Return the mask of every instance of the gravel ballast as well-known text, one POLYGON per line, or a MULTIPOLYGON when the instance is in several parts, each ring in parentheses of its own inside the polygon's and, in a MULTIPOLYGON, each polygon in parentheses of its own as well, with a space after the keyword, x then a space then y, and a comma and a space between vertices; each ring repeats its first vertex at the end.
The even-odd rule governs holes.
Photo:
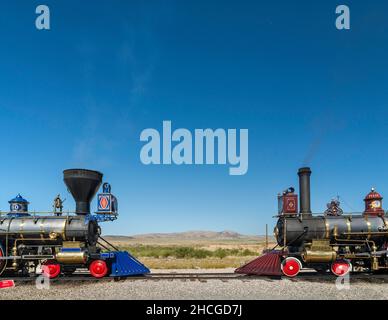
MULTIPOLYGON (((171 299, 300 299, 388 299, 388 283, 378 283, 358 282, 352 283, 346 288, 339 291, 335 283, 325 282, 292 281, 288 279, 268 281, 267 279, 254 279, 249 281, 233 280, 224 281, 220 280, 193 281, 189 280, 138 280, 134 281, 128 280, 116 282, 112 281, 104 282, 60 282, 52 284, 48 289, 37 289, 34 283, 17 283, 15 288, 0 289, 0 300, 7 300, 13 299, 18 300, 30 299, 39 300, 53 299, 66 300, 77 300, 84 299, 89 300, 100 299, 129 300, 140 299, 158 299, 162 300, 171 299)), ((196 270, 196 272, 220 272, 219 270, 196 270)), ((193 270, 179 270, 184 273, 193 272, 193 270)), ((222 270, 221 272, 229 272, 234 270, 222 270)), ((166 270, 163 272, 172 272, 172 270, 166 270)), ((155 272, 162 273, 161 269, 155 272)))

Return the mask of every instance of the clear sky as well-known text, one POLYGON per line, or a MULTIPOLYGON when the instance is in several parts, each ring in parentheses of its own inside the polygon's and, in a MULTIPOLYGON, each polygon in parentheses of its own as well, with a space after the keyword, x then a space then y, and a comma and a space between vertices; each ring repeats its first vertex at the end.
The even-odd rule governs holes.
POLYGON ((346 1, 351 13, 351 30, 339 31, 335 27, 337 1, 177 1, 74 1, 45 1, 3 0, 0 9, 0 139, 1 143, 0 208, 7 211, 9 199, 20 193, 31 202, 30 209, 49 210, 55 195, 60 193, 67 198, 66 209, 73 210, 74 204, 62 181, 62 169, 81 167, 103 171, 119 201, 120 220, 103 226, 105 233, 127 234, 195 230, 234 230, 242 233, 263 234, 266 222, 272 227, 277 209, 276 194, 291 185, 297 186, 297 169, 304 164, 312 167, 312 209, 322 213, 327 201, 338 194, 345 199, 344 210, 363 210, 363 198, 372 186, 388 198, 388 4, 383 1, 346 1), (146 128, 161 129, 163 120, 171 120, 173 128, 227 128, 249 129, 249 170, 245 176, 229 176, 227 166, 145 166, 139 161, 141 131, 146 128), (51 9, 51 31, 38 31, 35 27, 35 7, 46 3, 51 9))

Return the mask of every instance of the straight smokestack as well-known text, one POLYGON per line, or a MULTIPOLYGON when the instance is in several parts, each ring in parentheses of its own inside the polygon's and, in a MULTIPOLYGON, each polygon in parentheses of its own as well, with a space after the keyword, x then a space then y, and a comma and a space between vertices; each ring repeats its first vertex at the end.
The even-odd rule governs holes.
POLYGON ((299 180, 300 205, 300 212, 303 217, 303 215, 307 216, 311 215, 310 192, 310 179, 311 171, 309 167, 303 167, 298 170, 299 180))

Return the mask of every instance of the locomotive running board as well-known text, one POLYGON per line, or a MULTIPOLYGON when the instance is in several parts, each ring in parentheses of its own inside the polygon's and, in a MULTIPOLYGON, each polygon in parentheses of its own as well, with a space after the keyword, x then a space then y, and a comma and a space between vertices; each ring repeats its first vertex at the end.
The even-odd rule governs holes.
POLYGON ((134 257, 125 251, 115 251, 113 252, 101 253, 101 258, 109 259, 112 260, 111 267, 111 272, 110 276, 115 277, 121 277, 135 275, 141 275, 150 273, 150 270, 134 257))

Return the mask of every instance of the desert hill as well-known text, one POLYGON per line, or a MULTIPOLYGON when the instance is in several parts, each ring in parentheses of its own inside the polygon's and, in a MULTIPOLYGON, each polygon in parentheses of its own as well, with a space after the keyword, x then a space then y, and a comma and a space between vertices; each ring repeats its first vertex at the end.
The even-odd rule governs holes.
MULTIPOLYGON (((170 241, 213 241, 263 241, 265 238, 265 236, 253 235, 244 235, 237 232, 228 230, 222 231, 205 231, 195 230, 191 231, 168 233, 157 233, 139 234, 127 236, 121 235, 107 235, 103 236, 108 240, 118 242, 116 241, 122 242, 127 241, 131 242, 144 241, 148 242, 161 241, 161 242, 170 241)), ((269 238, 272 240, 272 237, 269 238)))

